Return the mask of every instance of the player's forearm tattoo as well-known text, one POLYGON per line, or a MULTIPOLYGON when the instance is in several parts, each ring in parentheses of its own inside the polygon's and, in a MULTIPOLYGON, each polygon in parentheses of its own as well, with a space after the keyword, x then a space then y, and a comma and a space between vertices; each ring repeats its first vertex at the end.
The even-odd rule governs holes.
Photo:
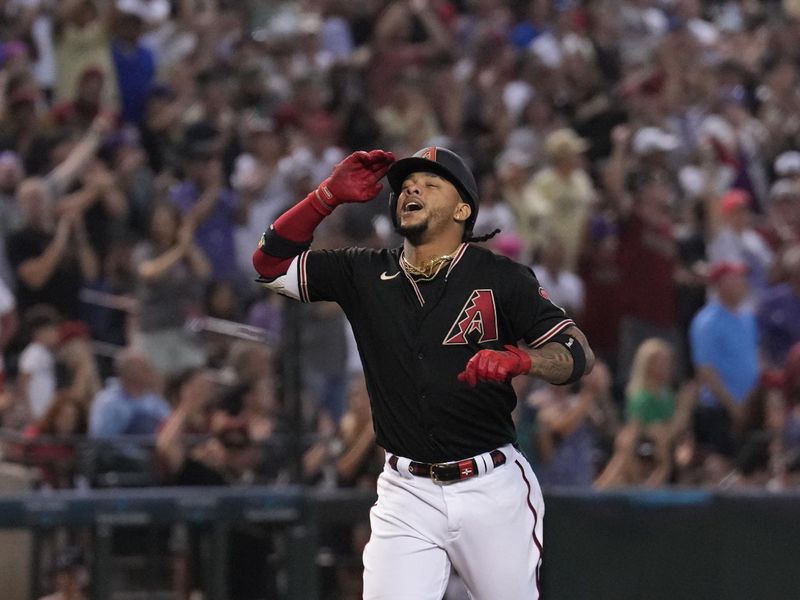
POLYGON ((554 384, 558 384, 565 381, 570 377, 573 367, 573 360, 568 350, 559 344, 548 344, 541 348, 530 352, 532 359, 532 367, 529 375, 537 377, 554 384))
MULTIPOLYGON (((555 384, 563 383, 571 377, 574 366, 571 354, 561 343, 549 343, 531 353, 533 363, 529 374, 555 384)), ((583 349, 585 354, 586 364, 582 375, 591 372, 595 359, 594 354, 589 346, 585 336, 577 327, 571 326, 563 332, 574 337, 583 349)))

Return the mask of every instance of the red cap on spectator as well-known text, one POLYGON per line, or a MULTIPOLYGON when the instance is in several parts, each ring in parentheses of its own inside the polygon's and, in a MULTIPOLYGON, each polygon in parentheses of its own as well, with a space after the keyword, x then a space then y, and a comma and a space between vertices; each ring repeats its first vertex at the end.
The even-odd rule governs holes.
POLYGON ((76 338, 81 338, 88 339, 90 336, 90 332, 88 326, 83 321, 75 320, 63 322, 60 327, 60 342, 65 343, 76 338))
POLYGON ((715 284, 723 277, 729 274, 738 274, 742 275, 747 273, 748 269, 747 265, 734 261, 724 261, 713 265, 709 273, 708 278, 710 283, 715 284))
POLYGON ((720 209, 723 215, 728 215, 740 208, 750 206, 750 196, 746 191, 739 189, 732 189, 723 196, 720 201, 720 209))

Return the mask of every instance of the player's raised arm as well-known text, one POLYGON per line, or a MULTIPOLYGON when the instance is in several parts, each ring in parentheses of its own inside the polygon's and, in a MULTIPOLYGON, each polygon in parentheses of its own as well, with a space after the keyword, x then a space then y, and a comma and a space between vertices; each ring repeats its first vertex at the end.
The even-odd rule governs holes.
POLYGON ((373 150, 369 152, 359 151, 351 154, 336 165, 330 176, 305 198, 283 214, 266 230, 253 254, 253 265, 260 276, 266 280, 273 280, 286 273, 293 259, 309 248, 315 228, 340 204, 371 201, 382 189, 380 182, 395 159, 393 153, 380 150, 373 150))
POLYGON ((503 351, 486 349, 480 350, 468 362, 463 372, 459 374, 458 379, 474 386, 480 381, 502 382, 519 375, 527 375, 534 376, 556 385, 566 385, 577 381, 584 375, 590 372, 594 364, 595 357, 584 334, 576 326, 571 326, 552 338, 540 348, 531 350, 524 350, 512 345, 506 345, 503 351))

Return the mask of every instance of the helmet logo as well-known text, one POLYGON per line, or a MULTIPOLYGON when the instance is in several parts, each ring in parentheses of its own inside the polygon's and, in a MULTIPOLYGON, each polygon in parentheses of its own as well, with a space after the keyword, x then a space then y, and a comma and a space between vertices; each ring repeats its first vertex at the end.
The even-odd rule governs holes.
POLYGON ((430 160, 436 162, 437 147, 429 147, 422 150, 418 152, 416 156, 425 159, 430 160))

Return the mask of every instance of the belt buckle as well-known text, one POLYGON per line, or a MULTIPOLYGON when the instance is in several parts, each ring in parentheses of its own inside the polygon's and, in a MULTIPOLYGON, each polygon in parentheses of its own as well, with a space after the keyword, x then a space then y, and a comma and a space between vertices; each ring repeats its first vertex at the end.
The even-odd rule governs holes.
POLYGON ((434 483, 441 484, 445 484, 449 482, 443 481, 438 478, 436 474, 435 469, 439 467, 443 467, 447 466, 447 463, 434 463, 429 465, 429 475, 431 479, 434 483))

